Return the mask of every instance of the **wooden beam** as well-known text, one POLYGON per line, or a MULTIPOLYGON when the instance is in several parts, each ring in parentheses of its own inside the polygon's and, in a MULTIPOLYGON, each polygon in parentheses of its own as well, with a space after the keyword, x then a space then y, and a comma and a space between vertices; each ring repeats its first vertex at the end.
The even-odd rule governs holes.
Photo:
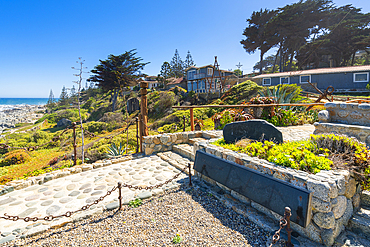
POLYGON ((190 108, 190 117, 191 127, 191 131, 194 131, 194 117, 193 108, 190 108))

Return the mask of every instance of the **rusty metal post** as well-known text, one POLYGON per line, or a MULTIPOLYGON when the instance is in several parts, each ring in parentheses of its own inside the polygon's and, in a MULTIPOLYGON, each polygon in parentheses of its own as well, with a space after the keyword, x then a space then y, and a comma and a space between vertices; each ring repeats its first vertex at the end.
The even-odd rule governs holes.
POLYGON ((334 100, 333 96, 331 96, 331 100, 333 103, 334 100))
POLYGON ((74 157, 74 166, 78 165, 77 164, 77 154, 76 145, 77 147, 76 140, 76 123, 74 122, 72 123, 73 133, 73 141, 74 157))
POLYGON ((193 186, 192 185, 191 176, 192 178, 191 169, 191 164, 189 161, 188 165, 189 171, 189 186, 193 186))
POLYGON ((122 182, 118 182, 119 198, 118 196, 119 204, 119 210, 122 210, 123 209, 122 204, 122 190, 121 192, 122 188, 122 182))
POLYGON ((286 246, 289 247, 294 247, 294 246, 291 242, 291 236, 292 228, 291 230, 290 225, 291 209, 289 207, 285 207, 285 214, 284 216, 287 222, 286 229, 288 236, 288 241, 286 242, 286 246))
POLYGON ((184 114, 183 119, 183 132, 185 132, 186 122, 186 118, 184 114))
POLYGON ((141 97, 141 114, 143 127, 143 131, 142 136, 147 136, 148 134, 147 121, 148 117, 147 102, 147 94, 148 82, 142 81, 140 83, 141 91, 140 89, 141 97))
POLYGON ((148 83, 143 81, 141 81, 140 83, 141 91, 140 89, 141 99, 141 112, 139 116, 139 121, 140 119, 139 125, 139 129, 140 129, 139 133, 140 141, 140 151, 143 152, 144 152, 143 147, 143 137, 148 135, 147 120, 147 98, 146 94, 147 94, 148 83))
POLYGON ((193 108, 190 108, 190 119, 191 127, 191 131, 194 131, 194 115, 193 108))
POLYGON ((306 93, 306 98, 310 98, 308 96, 308 93, 306 93))
POLYGON ((136 124, 136 145, 137 143, 136 148, 136 153, 140 152, 139 151, 139 136, 138 132, 139 128, 138 123, 139 125, 139 118, 137 117, 135 118, 136 124))

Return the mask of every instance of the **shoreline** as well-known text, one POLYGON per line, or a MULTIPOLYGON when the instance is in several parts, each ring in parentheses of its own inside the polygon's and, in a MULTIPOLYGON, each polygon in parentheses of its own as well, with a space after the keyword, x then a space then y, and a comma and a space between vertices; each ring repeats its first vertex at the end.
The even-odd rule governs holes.
POLYGON ((0 105, 0 135, 6 130, 10 129, 15 128, 16 124, 25 123, 33 123, 43 116, 43 113, 37 113, 37 112, 46 110, 45 105, 35 105, 21 104, 16 105, 0 105))

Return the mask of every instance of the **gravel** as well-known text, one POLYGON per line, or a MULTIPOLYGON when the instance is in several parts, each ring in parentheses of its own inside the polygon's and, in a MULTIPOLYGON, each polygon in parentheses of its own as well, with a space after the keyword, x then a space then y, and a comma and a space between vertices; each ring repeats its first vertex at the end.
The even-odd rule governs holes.
POLYGON ((144 201, 142 205, 134 209, 126 205, 122 211, 107 211, 78 222, 68 224, 61 228, 49 230, 39 235, 6 243, 0 246, 239 246, 265 246, 271 238, 271 234, 256 225, 243 216, 226 207, 211 194, 205 192, 196 187, 190 188, 183 186, 176 190, 168 191, 163 194, 144 201), (176 245, 172 241, 177 235, 183 240, 176 245))

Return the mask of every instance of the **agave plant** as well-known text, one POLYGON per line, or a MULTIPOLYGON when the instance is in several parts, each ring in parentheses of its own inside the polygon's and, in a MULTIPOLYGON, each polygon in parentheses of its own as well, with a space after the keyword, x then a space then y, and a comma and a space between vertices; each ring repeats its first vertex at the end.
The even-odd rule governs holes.
POLYGON ((123 148, 123 146, 121 142, 118 148, 115 143, 111 143, 113 144, 109 147, 108 148, 108 153, 106 154, 108 158, 120 156, 124 154, 126 150, 127 146, 126 148, 123 148))
MULTIPOLYGON (((272 97, 274 98, 276 103, 279 104, 285 104, 292 103, 293 98, 298 94, 297 89, 294 90, 288 94, 287 91, 288 87, 278 86, 277 87, 273 87, 273 89, 266 88, 266 91, 264 92, 259 92, 262 97, 272 97)), ((286 107, 282 107, 283 109, 287 109, 290 107, 284 106, 286 107)))

